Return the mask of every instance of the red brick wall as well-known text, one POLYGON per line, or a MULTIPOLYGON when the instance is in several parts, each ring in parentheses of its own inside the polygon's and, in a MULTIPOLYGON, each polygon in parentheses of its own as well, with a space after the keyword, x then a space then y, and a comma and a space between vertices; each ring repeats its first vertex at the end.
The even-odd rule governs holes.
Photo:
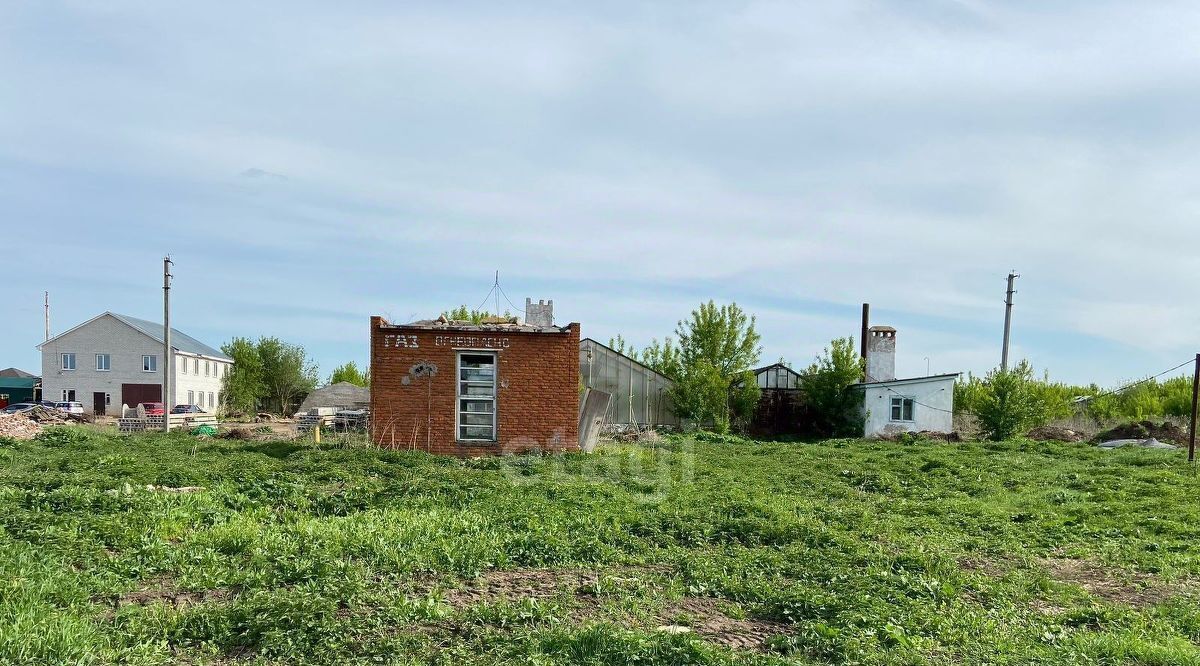
POLYGON ((373 441, 382 446, 424 450, 437 454, 469 457, 536 450, 549 451, 578 450, 579 370, 579 324, 573 323, 562 333, 493 331, 432 330, 389 324, 380 317, 371 317, 371 397, 373 441), (493 444, 459 443, 456 436, 456 374, 458 350, 477 349, 497 352, 497 442, 493 444), (421 361, 433 362, 439 370, 434 378, 411 378, 404 384, 412 366, 421 361))

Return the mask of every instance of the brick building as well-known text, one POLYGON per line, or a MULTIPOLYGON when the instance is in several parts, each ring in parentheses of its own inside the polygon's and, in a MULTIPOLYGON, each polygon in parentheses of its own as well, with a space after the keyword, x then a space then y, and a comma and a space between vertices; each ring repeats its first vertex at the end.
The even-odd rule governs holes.
POLYGON ((372 438, 380 446, 426 450, 435 454, 472 457, 536 450, 559 451, 578 450, 580 324, 574 323, 561 327, 553 326, 551 305, 528 303, 526 323, 500 319, 481 324, 441 319, 394 325, 377 316, 370 319, 372 438))

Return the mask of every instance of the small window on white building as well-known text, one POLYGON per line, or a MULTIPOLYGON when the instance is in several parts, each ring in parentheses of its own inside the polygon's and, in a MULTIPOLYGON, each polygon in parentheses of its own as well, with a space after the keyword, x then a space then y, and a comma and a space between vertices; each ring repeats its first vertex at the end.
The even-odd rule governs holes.
POLYGON ((111 406, 111 394, 109 393, 105 393, 104 396, 104 401, 106 406, 111 406))
POLYGON ((193 374, 199 375, 199 360, 197 359, 193 359, 193 374))
POLYGON ((188 364, 185 357, 179 363, 181 373, 185 375, 188 374, 188 364))
POLYGON ((208 407, 211 411, 215 406, 214 394, 210 391, 208 394, 208 407))
POLYGON ((143 355, 143 372, 157 372, 157 357, 154 355, 143 355))
POLYGON ((206 377, 211 375, 210 374, 210 363, 209 361, 205 361, 204 369, 205 375, 206 377))
POLYGON ((76 357, 74 353, 64 353, 60 355, 60 368, 63 370, 76 370, 76 357))
POLYGON ((915 402, 913 398, 901 397, 891 397, 891 421, 914 421, 914 410, 915 402))
POLYGON ((187 393, 187 404, 195 404, 194 399, 194 391, 190 390, 187 393))
POLYGON ((62 389, 62 402, 74 402, 76 399, 76 389, 62 389))
POLYGON ((96 354, 95 357, 96 363, 94 368, 98 371, 107 371, 111 370, 110 355, 108 354, 96 354))

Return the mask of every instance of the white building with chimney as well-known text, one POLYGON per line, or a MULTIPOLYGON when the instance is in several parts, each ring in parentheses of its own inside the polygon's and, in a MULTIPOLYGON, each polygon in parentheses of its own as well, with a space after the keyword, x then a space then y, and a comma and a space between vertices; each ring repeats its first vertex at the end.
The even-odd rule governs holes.
POLYGON ((888 326, 874 326, 869 329, 866 338, 866 378, 856 387, 864 391, 864 436, 871 437, 909 432, 931 431, 947 433, 953 431, 953 416, 954 384, 960 373, 955 373, 900 379, 895 377, 896 329, 888 326))

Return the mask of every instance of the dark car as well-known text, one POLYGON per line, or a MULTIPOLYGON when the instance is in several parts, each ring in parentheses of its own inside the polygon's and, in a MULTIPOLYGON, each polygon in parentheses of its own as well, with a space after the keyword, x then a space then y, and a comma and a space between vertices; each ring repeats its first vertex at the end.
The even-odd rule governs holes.
POLYGON ((172 414, 191 414, 202 413, 205 411, 197 405, 193 404, 182 404, 174 406, 171 411, 172 414))
POLYGON ((31 403, 17 403, 6 406, 3 410, 4 413, 20 413, 27 412, 35 408, 38 405, 31 403))

